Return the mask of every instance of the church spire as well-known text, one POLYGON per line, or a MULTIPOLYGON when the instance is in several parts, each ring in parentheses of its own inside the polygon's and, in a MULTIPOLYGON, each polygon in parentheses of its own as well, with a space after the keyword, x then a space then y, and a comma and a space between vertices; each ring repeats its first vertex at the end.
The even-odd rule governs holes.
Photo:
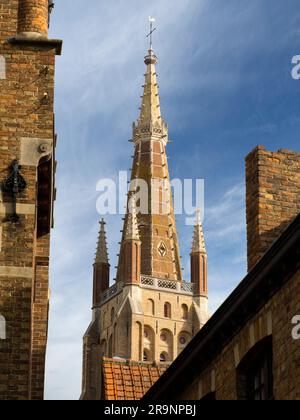
POLYGON ((195 223, 193 240, 192 247, 192 252, 193 254, 198 253, 205 253, 206 255, 206 247, 203 230, 201 219, 201 217, 200 210, 197 210, 196 222, 195 223))
MULTIPOLYGON (((178 281, 182 281, 182 274, 180 254, 173 203, 173 199, 170 186, 170 177, 166 149, 168 141, 168 128, 161 115, 156 69, 157 59, 151 45, 144 60, 146 67, 145 80, 143 88, 142 104, 137 122, 133 126, 133 133, 134 151, 131 178, 131 185, 128 200, 128 211, 125 217, 117 274, 117 281, 123 281, 127 268, 125 255, 129 255, 129 251, 124 250, 129 247, 129 242, 139 244, 141 256, 140 261, 142 274, 150 277, 178 281), (130 205, 135 194, 135 201, 132 213, 130 205), (139 211, 135 210, 139 202, 139 211)), ((151 27, 149 36, 154 31, 151 27)))
MULTIPOLYGON (((133 126, 133 145, 131 178, 128 187, 126 208, 120 244, 115 282, 109 289, 109 264, 94 264, 94 309, 93 320, 84 338, 83 399, 109 398, 101 392, 106 370, 103 361, 108 360, 108 364, 112 366, 116 365, 115 356, 124 360, 124 365, 129 361, 151 367, 151 363, 170 364, 208 319, 207 272, 207 254, 200 251, 205 248, 201 223, 196 223, 193 250, 197 253, 191 253, 191 283, 183 280, 181 260, 167 154, 168 128, 161 117, 156 70, 157 59, 152 47, 152 41, 150 37, 150 48, 145 58, 146 69, 141 111, 136 122, 133 126), (177 322, 181 317, 185 322, 177 322), (99 370, 99 363, 104 368, 99 370)), ((101 225, 98 248, 99 260, 107 260, 104 225, 101 225)), ((154 30, 150 20, 150 36, 154 30)), ((119 382, 126 388, 124 381, 119 382)))
POLYGON ((95 260, 95 264, 99 264, 101 263, 108 264, 109 262, 108 255, 107 240, 106 242, 105 222, 103 218, 99 223, 100 223, 100 228, 96 253, 95 260))

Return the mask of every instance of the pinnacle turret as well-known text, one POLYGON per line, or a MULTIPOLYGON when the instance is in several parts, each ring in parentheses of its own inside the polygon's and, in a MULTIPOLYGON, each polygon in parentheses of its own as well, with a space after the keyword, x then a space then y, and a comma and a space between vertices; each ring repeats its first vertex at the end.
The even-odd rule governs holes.
POLYGON ((192 247, 192 253, 206 253, 206 247, 201 218, 200 210, 198 210, 197 213, 195 225, 194 229, 194 233, 192 247))
POLYGON ((103 218, 100 222, 100 229, 99 233, 97 249, 96 251, 95 264, 99 264, 101 263, 108 264, 109 262, 108 255, 107 240, 106 242, 105 222, 103 218))
POLYGON ((140 241, 140 237, 138 227, 138 222, 136 209, 136 205, 135 198, 133 197, 129 200, 127 224, 125 234, 125 240, 131 240, 140 241))

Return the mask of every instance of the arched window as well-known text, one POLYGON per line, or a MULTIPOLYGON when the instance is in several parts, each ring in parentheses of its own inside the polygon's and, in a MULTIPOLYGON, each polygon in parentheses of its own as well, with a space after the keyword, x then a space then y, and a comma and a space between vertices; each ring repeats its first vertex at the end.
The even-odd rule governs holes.
POLYGON ((171 318, 171 304, 167 302, 164 305, 164 317, 167 318, 171 318))
POLYGON ((105 311, 104 310, 102 319, 103 323, 103 328, 106 328, 107 322, 107 312, 105 311))
POLYGON ((147 353, 147 361, 154 361, 155 355, 155 334, 153 329, 149 326, 145 325, 144 328, 144 356, 145 354, 145 350, 147 353))
POLYGON ((108 357, 111 358, 113 357, 113 335, 111 335, 109 339, 108 352, 108 357))
POLYGON ((183 331, 184 332, 180 332, 178 336, 178 354, 180 354, 187 345, 191 339, 191 335, 187 332, 183 331))
POLYGON ((147 304, 147 314, 150 315, 154 316, 155 314, 155 304, 153 300, 152 299, 148 299, 147 304))
POLYGON ((136 330, 136 335, 138 338, 138 344, 137 348, 138 354, 137 353, 138 360, 141 360, 142 362, 143 354, 143 327, 142 325, 138 320, 135 325, 136 325, 135 332, 136 330))
POLYGON ((160 354, 160 362, 163 363, 167 362, 169 359, 169 357, 167 353, 165 352, 164 352, 160 354))
POLYGON ((151 361, 150 354, 148 349, 144 349, 143 357, 143 361, 146 362, 147 362, 151 361))
POLYGON ((113 323, 115 316, 115 311, 114 306, 111 310, 111 323, 113 323))
POLYGON ((113 334, 113 355, 115 356, 117 353, 117 344, 118 340, 117 336, 118 338, 117 331, 117 324, 114 325, 113 334))
POLYGON ((272 400, 274 396, 273 393, 273 359, 272 336, 269 336, 258 343, 248 352, 241 362, 237 369, 237 394, 239 400, 272 400))
POLYGON ((185 304, 183 304, 181 308, 182 312, 182 318, 183 320, 187 320, 188 318, 188 306, 185 304))
POLYGON ((164 329, 160 331, 159 350, 160 354, 164 354, 168 356, 167 360, 169 361, 173 360, 174 354, 174 341, 173 343, 174 338, 172 333, 169 329, 164 329))

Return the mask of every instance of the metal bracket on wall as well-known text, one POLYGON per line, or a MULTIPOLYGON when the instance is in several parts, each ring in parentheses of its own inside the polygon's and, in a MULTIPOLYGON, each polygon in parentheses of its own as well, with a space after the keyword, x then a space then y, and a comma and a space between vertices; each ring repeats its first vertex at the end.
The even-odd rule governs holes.
POLYGON ((16 222, 20 219, 17 213, 17 195, 25 190, 27 186, 27 184, 25 180, 20 173, 20 167, 17 160, 14 160, 9 168, 11 172, 7 179, 3 181, 2 188, 4 192, 12 195, 13 211, 9 218, 10 222, 16 222))

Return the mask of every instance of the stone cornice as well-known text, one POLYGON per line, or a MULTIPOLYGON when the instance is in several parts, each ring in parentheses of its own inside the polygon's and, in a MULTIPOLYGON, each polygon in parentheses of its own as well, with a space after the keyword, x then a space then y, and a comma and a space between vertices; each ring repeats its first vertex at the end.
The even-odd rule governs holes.
POLYGON ((31 46, 43 48, 51 48, 55 49, 56 56, 57 55, 61 55, 62 51, 62 49, 63 41, 58 39, 50 39, 43 37, 38 37, 22 34, 23 35, 18 35, 15 37, 8 39, 8 41, 10 44, 22 46, 31 46))

